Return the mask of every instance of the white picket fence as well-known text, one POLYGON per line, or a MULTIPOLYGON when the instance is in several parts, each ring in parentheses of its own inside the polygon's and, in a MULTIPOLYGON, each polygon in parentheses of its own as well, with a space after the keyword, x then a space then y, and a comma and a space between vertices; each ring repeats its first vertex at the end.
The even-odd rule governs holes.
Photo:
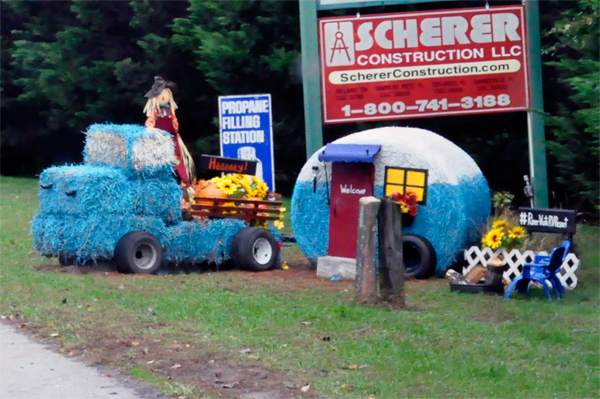
MULTIPOLYGON (((464 251, 464 257, 468 264, 463 270, 463 275, 465 274, 478 264, 480 264, 486 267, 489 261, 496 258, 503 258, 502 265, 509 265, 508 270, 504 272, 503 278, 506 283, 510 283, 514 277, 520 275, 524 264, 532 262, 536 254, 543 255, 548 255, 546 251, 536 252, 529 250, 523 253, 515 249, 509 252, 504 249, 493 250, 488 247, 483 249, 474 246, 464 251)), ((560 270, 557 274, 561 282, 564 287, 572 290, 576 287, 578 279, 575 273, 581 262, 574 253, 569 253, 562 265, 560 270)))

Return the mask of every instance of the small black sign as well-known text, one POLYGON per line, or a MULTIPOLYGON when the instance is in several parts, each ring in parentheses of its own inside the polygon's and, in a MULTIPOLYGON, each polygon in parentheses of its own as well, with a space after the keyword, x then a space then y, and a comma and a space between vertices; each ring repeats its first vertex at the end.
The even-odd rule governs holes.
POLYGON ((257 161, 221 157, 206 155, 201 155, 200 164, 201 171, 211 171, 243 174, 254 175, 256 172, 257 161))
POLYGON ((575 234, 576 230, 576 210, 550 209, 519 208, 519 224, 531 232, 543 232, 569 234, 575 234))

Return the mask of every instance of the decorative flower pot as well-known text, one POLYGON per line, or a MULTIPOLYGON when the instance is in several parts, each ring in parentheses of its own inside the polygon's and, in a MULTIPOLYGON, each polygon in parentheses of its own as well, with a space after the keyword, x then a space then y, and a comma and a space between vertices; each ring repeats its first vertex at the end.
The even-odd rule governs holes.
MULTIPOLYGON (((515 277, 521 274, 524 263, 531 263, 536 255, 548 255, 546 251, 536 252, 529 250, 522 253, 516 249, 509 252, 505 249, 501 248, 494 251, 488 247, 483 249, 476 246, 472 246, 464 251, 464 256, 467 266, 463 267, 463 275, 470 271, 474 267, 479 264, 485 267, 495 267, 492 265, 488 265, 491 261, 493 265, 495 258, 500 259, 501 265, 496 267, 502 267, 506 269, 502 274, 504 282, 508 284, 515 277)), ((563 286, 568 289, 572 289, 576 287, 578 280, 575 273, 579 266, 580 261, 574 253, 569 253, 561 266, 560 270, 557 274, 563 286)))

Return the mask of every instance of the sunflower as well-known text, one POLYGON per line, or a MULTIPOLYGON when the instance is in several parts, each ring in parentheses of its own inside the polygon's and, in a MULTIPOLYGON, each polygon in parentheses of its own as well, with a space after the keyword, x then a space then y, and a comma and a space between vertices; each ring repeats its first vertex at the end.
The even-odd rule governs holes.
POLYGON ((496 249, 500 246, 503 238, 504 237, 504 233, 502 229, 498 228, 489 231, 487 235, 482 240, 483 244, 495 250, 496 249))
POLYGON ((221 180, 216 182, 216 186, 222 190, 228 196, 233 194, 238 190, 239 186, 235 184, 229 179, 223 179, 221 180))
POLYGON ((493 223, 492 228, 495 229, 504 228, 508 224, 507 220, 503 219, 499 219, 501 220, 497 220, 493 223))
POLYGON ((526 235, 526 233, 523 227, 517 226, 516 226, 508 232, 509 239, 510 238, 515 238, 519 239, 520 238, 524 238, 526 235))

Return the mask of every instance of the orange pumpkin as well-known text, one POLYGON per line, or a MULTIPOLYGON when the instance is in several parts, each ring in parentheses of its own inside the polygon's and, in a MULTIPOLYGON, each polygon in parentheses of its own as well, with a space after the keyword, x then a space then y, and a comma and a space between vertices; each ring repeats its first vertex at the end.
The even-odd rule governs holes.
MULTIPOLYGON (((227 196, 222 190, 212 184, 208 186, 199 191, 197 194, 199 197, 218 198, 227 198, 227 196)), ((198 204, 208 205, 212 205, 213 203, 214 202, 206 201, 199 201, 198 204)))

